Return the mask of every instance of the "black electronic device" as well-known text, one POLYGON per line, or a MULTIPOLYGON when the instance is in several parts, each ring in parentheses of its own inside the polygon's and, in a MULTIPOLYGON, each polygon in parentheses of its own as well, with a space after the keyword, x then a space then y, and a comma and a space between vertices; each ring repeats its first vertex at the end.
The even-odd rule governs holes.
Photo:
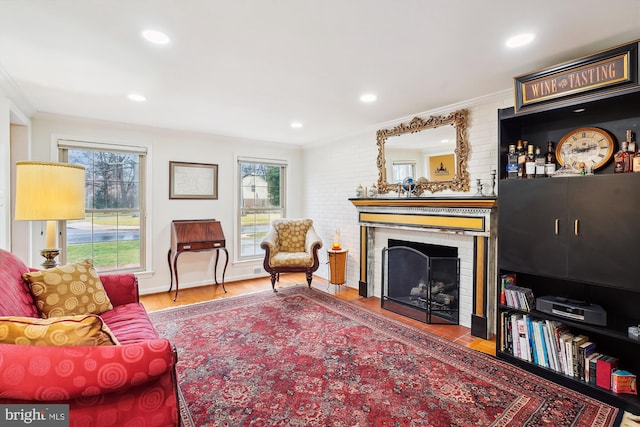
POLYGON ((536 298, 536 308, 538 311, 581 322, 602 326, 606 326, 607 322, 607 316, 606 312, 601 306, 583 301, 557 296, 545 296, 536 298))

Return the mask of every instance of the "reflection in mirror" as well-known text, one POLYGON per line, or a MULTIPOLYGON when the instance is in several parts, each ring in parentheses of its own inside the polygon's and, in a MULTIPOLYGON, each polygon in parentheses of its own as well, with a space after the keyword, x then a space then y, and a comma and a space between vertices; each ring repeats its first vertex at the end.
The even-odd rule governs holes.
POLYGON ((414 194, 419 195, 425 191, 435 192, 447 189, 455 191, 469 191, 469 176, 466 166, 468 154, 468 145, 466 137, 467 110, 460 110, 444 116, 432 116, 426 121, 418 117, 407 123, 403 123, 391 129, 382 129, 377 132, 377 141, 379 152, 377 161, 379 170, 378 190, 381 195, 393 191, 403 191, 398 184, 408 177, 413 178, 417 185, 414 194))
POLYGON ((393 178, 393 183, 400 183, 406 177, 410 177, 415 178, 416 174, 416 165, 415 161, 409 160, 395 160, 391 157, 392 162, 392 166, 391 175, 393 178))

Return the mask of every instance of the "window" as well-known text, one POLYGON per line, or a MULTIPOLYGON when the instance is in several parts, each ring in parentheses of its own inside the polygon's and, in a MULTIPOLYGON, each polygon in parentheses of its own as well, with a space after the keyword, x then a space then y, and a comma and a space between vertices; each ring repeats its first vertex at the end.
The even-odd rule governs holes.
POLYGON ((270 225, 273 220, 285 217, 285 204, 284 200, 286 175, 286 163, 266 160, 262 161, 243 159, 239 159, 238 163, 240 196, 239 197, 238 239, 240 243, 239 252, 239 259, 251 259, 264 256, 264 252, 260 247, 260 243, 269 230, 270 225))
POLYGON ((76 262, 91 258, 97 271, 139 271, 145 269, 145 232, 144 185, 143 181, 146 156, 146 150, 133 147, 131 149, 113 146, 100 145, 98 149, 92 149, 93 144, 71 141, 58 141, 62 159, 66 162, 85 166, 86 172, 85 219, 67 221, 63 237, 65 262, 69 263, 76 262))
POLYGON ((391 182, 398 183, 402 182, 404 178, 409 177, 415 178, 415 172, 416 166, 415 162, 411 161, 394 161, 392 164, 392 172, 393 176, 391 182))

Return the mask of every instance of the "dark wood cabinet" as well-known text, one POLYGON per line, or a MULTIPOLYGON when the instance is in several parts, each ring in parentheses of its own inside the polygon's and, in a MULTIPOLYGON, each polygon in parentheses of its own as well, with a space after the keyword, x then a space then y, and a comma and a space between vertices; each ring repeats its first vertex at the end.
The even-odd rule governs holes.
POLYGON ((608 286, 633 290, 640 290, 638 275, 634 268, 630 268, 635 257, 640 256, 640 239, 632 237, 640 235, 640 174, 611 174, 594 176, 517 180, 505 180, 500 183, 499 259, 501 268, 532 274, 577 280, 608 286))
POLYGON ((607 313, 607 325, 598 326, 533 310, 527 313, 497 302, 497 357, 554 381, 636 413, 640 410, 640 398, 634 395, 618 394, 516 357, 504 346, 505 340, 504 318, 514 313, 524 314, 538 320, 555 320, 567 325, 573 333, 587 335, 597 346, 597 351, 620 358, 620 367, 640 376, 640 341, 628 337, 627 328, 640 323, 640 279, 637 271, 640 258, 640 173, 613 174, 613 160, 590 176, 526 179, 505 179, 507 147, 520 139, 545 149, 548 140, 556 142, 571 130, 585 126, 599 127, 612 134, 617 143, 624 138, 626 128, 640 134, 640 91, 635 91, 580 104, 515 115, 512 109, 498 110, 500 167, 502 177, 498 184, 498 290, 503 274, 516 274, 517 285, 532 289, 535 296, 556 295, 601 305, 607 313), (582 113, 573 111, 584 109, 582 113))
POLYGON ((567 228, 569 245, 567 261, 569 278, 615 288, 627 289, 640 292, 640 280, 635 264, 640 257, 640 174, 612 174, 608 175, 579 178, 568 178, 569 187, 567 204, 568 220, 567 228))
POLYGON ((567 188, 565 179, 540 179, 538 180, 510 180, 499 183, 499 217, 498 226, 500 267, 504 269, 548 276, 567 277, 567 237, 564 231, 566 214, 566 192, 567 188))

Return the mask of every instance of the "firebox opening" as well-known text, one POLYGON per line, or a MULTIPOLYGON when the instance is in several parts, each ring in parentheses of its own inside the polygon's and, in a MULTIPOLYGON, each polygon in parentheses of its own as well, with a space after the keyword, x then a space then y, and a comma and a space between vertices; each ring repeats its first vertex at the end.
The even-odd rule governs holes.
POLYGON ((458 248, 452 247, 426 244, 389 239, 389 247, 382 250, 382 294, 381 303, 383 308, 426 323, 459 324, 459 289, 460 263, 457 257, 458 248))

